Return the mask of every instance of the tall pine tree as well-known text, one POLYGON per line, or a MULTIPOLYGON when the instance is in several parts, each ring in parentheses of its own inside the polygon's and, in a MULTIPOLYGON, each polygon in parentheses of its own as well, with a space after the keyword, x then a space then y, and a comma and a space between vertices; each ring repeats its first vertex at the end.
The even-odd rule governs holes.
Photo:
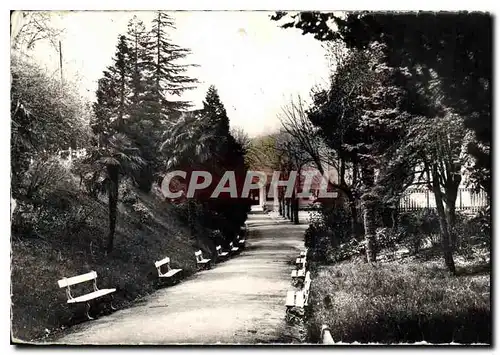
POLYGON ((127 99, 129 88, 127 84, 128 66, 128 47, 125 38, 122 34, 119 38, 115 55, 113 59, 113 64, 106 69, 103 73, 103 77, 98 82, 98 88, 96 92, 97 101, 94 105, 95 119, 90 123, 95 135, 99 135, 99 140, 102 145, 103 135, 108 136, 112 135, 111 129, 117 132, 123 132, 125 128, 125 119, 129 117, 128 110, 127 99))
POLYGON ((169 31, 175 30, 175 26, 172 18, 163 11, 158 11, 152 22, 152 26, 149 36, 147 45, 148 55, 151 60, 148 70, 148 82, 150 94, 149 99, 156 103, 156 111, 157 119, 161 121, 168 121, 168 117, 173 113, 185 110, 190 107, 191 103, 174 98, 180 96, 186 90, 195 88, 197 80, 185 75, 190 65, 179 63, 179 60, 184 59, 191 51, 174 44, 169 37, 169 31))

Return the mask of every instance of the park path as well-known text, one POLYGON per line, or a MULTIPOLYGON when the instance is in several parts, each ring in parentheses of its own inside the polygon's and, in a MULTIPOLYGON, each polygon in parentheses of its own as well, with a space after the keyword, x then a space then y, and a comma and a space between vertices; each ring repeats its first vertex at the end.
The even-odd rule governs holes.
POLYGON ((75 344, 98 344, 102 345, 121 344, 223 344, 294 343, 300 342, 300 336, 295 328, 286 324, 284 303, 287 289, 291 289, 290 272, 292 268, 291 262, 303 248, 303 236, 306 225, 294 225, 279 219, 274 214, 249 214, 248 224, 249 232, 245 249, 240 254, 225 262, 215 265, 211 270, 201 271, 174 286, 161 289, 140 301, 131 307, 83 324, 69 334, 59 339, 56 343, 75 344))

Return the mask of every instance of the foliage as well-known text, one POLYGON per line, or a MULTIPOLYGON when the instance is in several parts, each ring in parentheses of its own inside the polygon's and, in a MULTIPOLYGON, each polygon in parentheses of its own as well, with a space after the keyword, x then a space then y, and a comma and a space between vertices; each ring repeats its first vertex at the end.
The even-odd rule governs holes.
POLYGON ((58 49, 57 40, 64 30, 54 28, 51 24, 51 20, 52 14, 45 11, 17 11, 11 12, 11 48, 15 50, 32 50, 38 42, 48 40, 54 48, 58 49))
POLYGON ((216 200, 210 197, 217 184, 226 171, 234 171, 237 184, 241 187, 246 175, 245 148, 230 134, 229 121, 226 111, 215 87, 211 86, 207 92, 203 109, 183 114, 170 130, 164 133, 165 139, 161 146, 162 150, 171 152, 165 165, 167 169, 165 173, 174 169, 180 169, 187 172, 186 181, 190 180, 192 171, 201 170, 210 172, 213 178, 212 184, 202 191, 196 191, 193 199, 186 200, 188 220, 194 234, 194 218, 202 218, 203 225, 211 229, 219 229, 228 241, 234 239, 244 221, 249 210, 249 203, 248 199, 234 198, 222 193, 216 200), (202 206, 203 212, 195 214, 198 206, 202 206))
POLYGON ((349 13, 345 16, 338 16, 333 13, 305 12, 288 16, 283 12, 279 12, 271 18, 278 21, 287 19, 282 26, 300 28, 304 34, 311 33, 320 41, 341 40, 349 47, 363 49, 374 43, 384 44, 384 55, 389 66, 394 68, 406 67, 417 86, 427 87, 430 82, 436 82, 440 102, 464 118, 465 127, 474 130, 476 140, 469 144, 468 151, 476 160, 472 176, 490 195, 491 191, 491 165, 490 158, 491 132, 492 18, 490 14, 476 12, 440 13, 434 12, 404 13, 385 13, 367 12, 349 13), (433 72, 437 74, 438 80, 433 77, 433 72))
POLYGON ((407 244, 410 248, 411 252, 415 254, 419 252, 425 240, 435 234, 439 234, 439 219, 435 209, 423 209, 417 211, 402 213, 399 216, 397 232, 398 236, 398 241, 407 244))
POLYGON ((347 245, 353 244, 356 250, 353 254, 358 253, 357 246, 357 241, 351 244, 350 221, 349 213, 347 210, 330 206, 323 206, 319 212, 312 212, 310 223, 305 235, 305 246, 311 250, 312 259, 318 261, 329 263, 340 260, 352 256, 346 254, 347 245))
POLYGON ((317 40, 343 42, 348 50, 363 61, 357 63, 342 53, 332 80, 332 87, 338 86, 354 96, 355 100, 346 100, 340 95, 328 106, 328 93, 318 92, 315 99, 320 109, 312 109, 310 117, 324 132, 325 140, 337 145, 337 153, 345 147, 360 163, 363 186, 361 199, 363 207, 365 232, 370 260, 375 260, 373 250, 375 226, 373 206, 380 204, 394 207, 399 197, 415 176, 415 168, 423 166, 426 181, 434 191, 439 216, 443 251, 447 268, 454 272, 452 252, 456 244, 455 225, 455 202, 463 168, 469 159, 464 152, 474 157, 475 163, 468 165, 470 176, 490 194, 491 185, 489 155, 491 116, 491 15, 475 13, 407 13, 403 14, 362 12, 343 14, 311 12, 291 14, 278 12, 271 19, 278 21, 286 20, 281 26, 301 28, 304 34, 312 32, 317 40), (346 136, 355 142, 346 142, 338 137, 349 124, 327 125, 346 114, 355 129, 346 136), (349 69, 358 71, 353 80, 338 81, 338 77, 348 77, 349 69), (467 129, 475 130, 475 139, 468 134, 467 129), (474 40, 476 32, 481 34, 481 41, 474 40), (343 66, 343 61, 357 64, 343 66), (351 111, 345 109, 346 101, 351 111), (375 182, 375 168, 378 176, 375 182))
POLYGON ((119 36, 116 52, 113 62, 103 73, 96 96, 98 101, 94 104, 96 119, 93 123, 94 131, 101 141, 114 132, 125 134, 140 150, 140 155, 145 164, 133 174, 133 181, 145 192, 149 192, 153 183, 162 169, 161 164, 168 160, 169 155, 176 155, 176 151, 160 150, 163 132, 170 130, 181 111, 189 107, 190 103, 174 99, 185 91, 193 88, 196 80, 183 75, 189 65, 179 63, 189 54, 188 50, 171 43, 167 33, 174 28, 174 23, 166 13, 159 11, 153 21, 150 31, 136 16, 129 21, 127 33, 119 36))
POLYGON ((132 205, 133 209, 139 216, 139 225, 146 225, 151 222, 151 220, 153 216, 146 206, 138 201, 132 205))
POLYGON ((90 117, 90 113, 87 105, 76 92, 72 83, 66 82, 63 87, 60 82, 52 78, 39 66, 28 60, 12 55, 11 60, 11 76, 12 80, 10 101, 11 105, 11 150, 12 172, 12 188, 13 196, 17 198, 23 194, 20 190, 25 174, 29 168, 31 159, 38 155, 47 157, 67 148, 86 147, 89 135, 87 123, 90 117))
POLYGON ((23 238, 33 238, 46 239, 50 237, 54 230, 68 234, 78 232, 87 222, 94 212, 87 204, 74 204, 74 200, 79 198, 82 193, 74 191, 72 177, 69 172, 58 159, 53 158, 46 160, 37 159, 31 166, 26 175, 26 188, 22 199, 17 200, 17 205, 11 222, 13 235, 23 238))
POLYGON ((89 149, 88 155, 83 160, 80 167, 82 177, 87 180, 85 185, 93 193, 107 193, 108 197, 109 219, 109 229, 107 251, 110 252, 113 250, 117 216, 117 208, 119 196, 119 188, 121 176, 130 176, 141 167, 144 163, 139 154, 139 150, 135 148, 127 137, 121 134, 115 134, 108 139, 105 144, 97 148, 89 149))

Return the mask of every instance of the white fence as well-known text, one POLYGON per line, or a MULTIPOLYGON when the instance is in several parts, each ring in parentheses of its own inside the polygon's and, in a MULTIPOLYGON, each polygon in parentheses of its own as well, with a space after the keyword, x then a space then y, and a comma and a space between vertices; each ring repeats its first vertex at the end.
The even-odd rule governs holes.
MULTIPOLYGON (((428 189, 408 189, 405 194, 400 200, 399 209, 404 211, 408 211, 429 208, 436 208, 435 198, 433 192, 428 189)), ((483 207, 487 206, 489 203, 487 195, 484 191, 476 192, 470 188, 459 188, 455 206, 457 210, 469 210, 476 211, 483 207)))

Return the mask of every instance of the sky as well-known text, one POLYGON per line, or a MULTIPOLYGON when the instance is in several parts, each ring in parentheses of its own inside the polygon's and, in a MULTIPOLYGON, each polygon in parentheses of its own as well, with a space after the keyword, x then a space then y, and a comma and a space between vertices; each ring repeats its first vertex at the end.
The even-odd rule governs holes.
MULTIPOLYGON (((209 85, 215 85, 224 104, 232 127, 239 127, 251 136, 266 134, 280 127, 278 116, 282 106, 298 95, 307 100, 312 87, 318 85, 324 86, 328 81, 328 64, 322 44, 309 35, 304 37, 297 29, 280 29, 276 22, 270 20, 270 12, 247 12, 186 11, 171 13, 177 28, 170 33, 173 42, 191 50, 191 54, 184 62, 200 66, 189 70, 188 74, 201 82, 196 89, 186 93, 182 98, 193 102, 195 108, 201 107, 204 96, 209 85)), ((146 11, 138 12, 114 11, 109 12, 84 11, 80 12, 54 12, 52 18, 53 26, 66 29, 62 37, 63 71, 66 78, 77 77, 82 94, 93 100, 98 80, 102 75, 102 71, 110 64, 119 35, 125 33, 129 19, 136 15, 149 25, 154 13, 146 11)), ((59 53, 47 43, 41 43, 34 48, 34 58, 48 67, 50 71, 58 75, 59 53)))

